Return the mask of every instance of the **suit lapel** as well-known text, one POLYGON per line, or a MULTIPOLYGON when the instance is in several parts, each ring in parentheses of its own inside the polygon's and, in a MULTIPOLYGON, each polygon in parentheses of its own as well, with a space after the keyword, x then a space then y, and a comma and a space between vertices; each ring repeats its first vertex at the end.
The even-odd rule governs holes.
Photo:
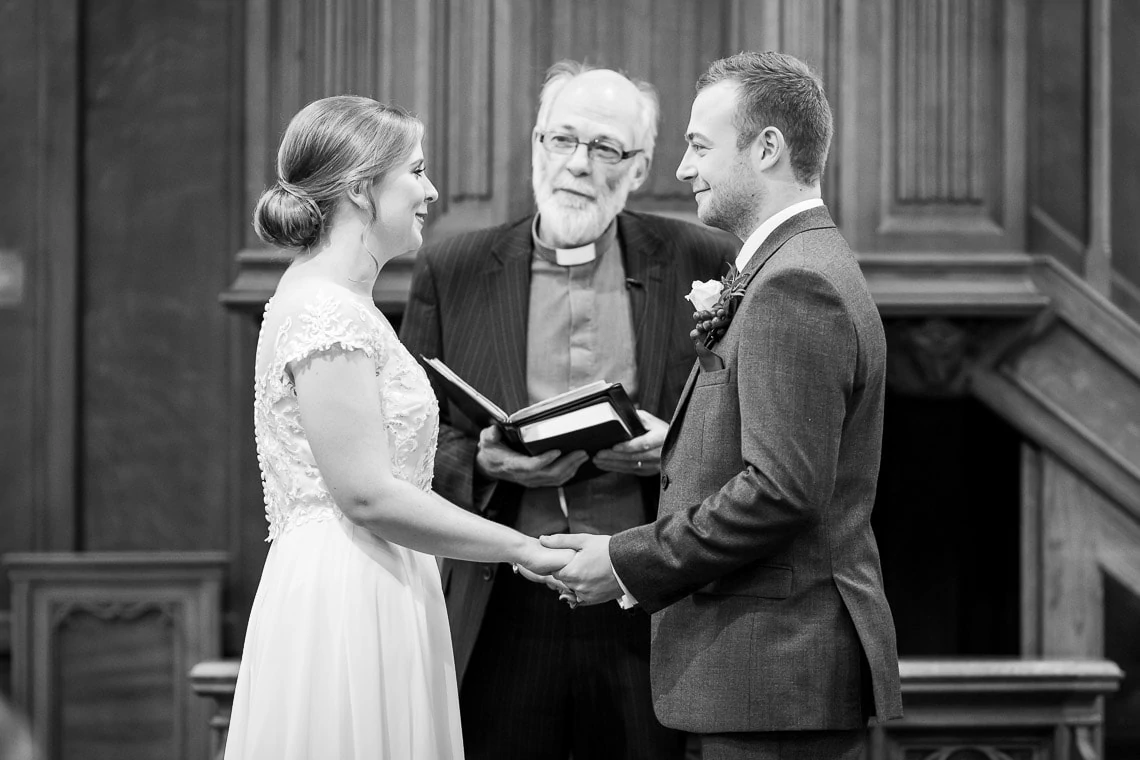
POLYGON ((622 213, 618 218, 618 234, 624 259, 625 276, 633 283, 629 290, 635 338, 635 357, 639 389, 638 406, 657 415, 664 383, 674 306, 670 301, 671 291, 666 287, 664 264, 670 258, 666 253, 667 243, 634 216, 622 213))
POLYGON ((483 273, 481 293, 485 295, 488 321, 485 327, 490 330, 489 341, 493 355, 488 364, 491 373, 501 385, 503 407, 509 414, 527 405, 526 380, 527 376, 526 351, 530 272, 532 251, 531 228, 529 224, 518 224, 497 240, 492 251, 496 263, 483 273))
MULTIPOLYGON (((789 239, 803 232, 814 229, 834 228, 835 224, 826 208, 821 206, 813 208, 792 217, 773 230, 758 250, 747 263, 742 273, 746 277, 745 287, 749 286, 763 266, 789 239)), ((663 454, 667 451, 676 435, 676 431, 687 407, 695 381, 699 373, 699 363, 694 361, 694 366, 682 393, 662 447, 663 454)))
POLYGON ((819 206, 795 215, 781 224, 767 237, 762 245, 747 263, 742 273, 746 277, 745 288, 749 285, 767 261, 791 238, 801 233, 812 229, 833 228, 835 225, 825 207, 819 206))

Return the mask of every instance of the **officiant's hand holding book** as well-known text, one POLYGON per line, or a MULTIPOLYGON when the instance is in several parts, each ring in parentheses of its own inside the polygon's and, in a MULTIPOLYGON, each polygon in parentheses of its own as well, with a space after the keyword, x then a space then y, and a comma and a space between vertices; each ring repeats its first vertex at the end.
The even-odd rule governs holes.
POLYGON ((505 443, 517 451, 533 456, 555 449, 565 452, 582 450, 590 455, 641 435, 647 432, 634 406, 620 383, 596 382, 574 389, 508 414, 460 377, 438 359, 422 357, 425 368, 449 400, 473 422, 482 427, 494 424, 500 429, 505 443))

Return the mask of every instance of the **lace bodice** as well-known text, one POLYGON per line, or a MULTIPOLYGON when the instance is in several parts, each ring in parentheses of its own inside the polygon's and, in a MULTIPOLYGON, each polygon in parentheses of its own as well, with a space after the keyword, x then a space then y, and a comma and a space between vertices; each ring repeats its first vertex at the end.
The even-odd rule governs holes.
POLYGON ((393 474, 423 490, 430 489, 438 434, 438 404, 424 371, 399 341, 393 329, 375 306, 347 290, 330 284, 304 291, 278 292, 266 305, 258 343, 254 393, 255 435, 270 541, 297 524, 341 515, 316 465, 302 421, 293 383, 292 369, 297 361, 318 352, 362 351, 374 362, 376 383, 388 439, 389 457, 393 474))

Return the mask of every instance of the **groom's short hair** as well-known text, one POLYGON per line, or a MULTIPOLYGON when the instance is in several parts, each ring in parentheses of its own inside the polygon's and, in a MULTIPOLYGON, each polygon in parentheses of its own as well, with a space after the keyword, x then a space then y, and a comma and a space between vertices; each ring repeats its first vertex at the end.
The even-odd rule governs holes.
POLYGON ((833 132, 832 114, 820 79, 806 63, 790 55, 770 51, 766 52, 744 52, 713 62, 698 80, 696 88, 698 92, 712 85, 725 81, 733 82, 739 87, 733 121, 738 133, 737 149, 743 149, 753 142, 764 128, 771 126, 778 128, 784 136, 789 150, 792 170, 797 180, 806 185, 814 184, 822 177, 833 132))

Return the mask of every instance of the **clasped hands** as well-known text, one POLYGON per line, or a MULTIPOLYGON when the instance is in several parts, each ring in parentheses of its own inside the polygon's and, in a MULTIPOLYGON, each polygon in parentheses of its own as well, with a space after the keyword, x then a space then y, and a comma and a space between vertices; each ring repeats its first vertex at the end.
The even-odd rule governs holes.
MULTIPOLYGON (((491 426, 481 431, 476 460, 480 472, 488 478, 513 482, 529 488, 563 486, 588 459, 601 470, 643 476, 658 475, 660 468, 661 447, 668 429, 668 423, 642 410, 637 410, 647 433, 596 453, 592 458, 582 451, 564 453, 555 450, 533 457, 518 453, 505 445, 497 427, 491 426)), ((540 538, 541 548, 534 560, 515 564, 515 571, 532 581, 542 583, 557 591, 561 599, 573 607, 579 604, 595 604, 622 597, 622 590, 613 573, 608 554, 609 536, 582 534, 562 534, 540 538)))
POLYGON ((617 599, 624 594, 613 572, 608 549, 611 536, 604 535, 584 534, 560 534, 540 537, 539 542, 544 549, 556 551, 560 556, 557 561, 568 559, 560 568, 527 563, 538 572, 519 564, 514 565, 514 571, 531 581, 544 584, 559 593, 560 600, 565 601, 573 608, 580 604, 591 605, 617 599), (566 554, 567 550, 573 550, 571 555, 566 554))

